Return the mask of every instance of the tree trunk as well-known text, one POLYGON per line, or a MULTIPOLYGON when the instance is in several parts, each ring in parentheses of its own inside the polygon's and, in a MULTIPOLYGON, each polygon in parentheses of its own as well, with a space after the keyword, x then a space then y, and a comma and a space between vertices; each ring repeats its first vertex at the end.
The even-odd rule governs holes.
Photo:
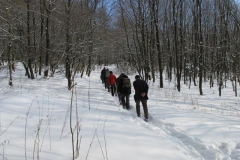
POLYGON ((71 0, 68 0, 66 8, 66 20, 65 24, 66 34, 66 50, 65 48, 66 56, 66 77, 68 81, 68 89, 70 90, 72 87, 71 72, 70 54, 70 48, 71 42, 70 37, 71 39, 70 34, 70 12, 71 4, 71 0))
POLYGON ((154 11, 154 23, 155 27, 156 41, 158 60, 159 75, 160 77, 159 81, 160 85, 160 88, 163 88, 163 77, 162 73, 163 75, 162 63, 162 59, 161 55, 162 56, 161 52, 160 43, 159 31, 158 24, 159 26, 158 21, 158 16, 157 16, 159 4, 157 2, 156 6, 158 7, 154 7, 154 3, 152 6, 154 11), (155 10, 154 8, 156 8, 156 12, 155 10))
POLYGON ((149 45, 150 59, 151 71, 151 75, 153 79, 153 82, 155 82, 155 64, 154 60, 155 56, 155 36, 154 29, 155 27, 153 22, 155 17, 154 15, 155 13, 154 9, 155 5, 153 0, 149 0, 150 8, 150 14, 151 18, 150 27, 150 38, 149 38, 150 40, 149 45))
POLYGON ((177 74, 176 72, 177 84, 177 89, 180 93, 180 87, 181 89, 180 83, 181 77, 180 72, 181 74, 180 70, 179 59, 178 42, 178 36, 177 27, 178 29, 177 25, 177 21, 178 23, 177 19, 176 6, 177 8, 176 3, 176 2, 177 1, 173 0, 173 15, 174 31, 174 44, 175 58, 176 68, 177 74))
MULTIPOLYGON (((12 62, 13 64, 12 57, 12 43, 11 36, 8 43, 8 60, 9 74, 9 85, 12 86, 13 84, 13 83, 12 80, 13 82, 12 75, 12 62)), ((9 28, 9 32, 11 35, 11 28, 9 28)))
POLYGON ((47 5, 45 1, 44 0, 44 4, 46 11, 47 15, 46 16, 46 25, 45 29, 46 35, 46 47, 45 60, 45 64, 44 77, 48 77, 50 65, 49 67, 50 62, 49 64, 50 59, 49 56, 50 52, 49 54, 50 50, 50 21, 49 23, 51 11, 51 5, 52 5, 49 1, 47 5))
POLYGON ((31 28, 30 23, 30 6, 31 0, 28 0, 27 3, 27 33, 28 37, 27 35, 28 39, 27 37, 28 41, 27 39, 28 43, 26 44, 28 44, 27 48, 28 56, 28 66, 30 73, 30 78, 33 79, 34 79, 34 75, 32 67, 32 55, 31 51, 32 53, 31 44, 31 35, 30 37, 31 33, 30 28, 31 28))
POLYGON ((202 17, 200 16, 202 16, 201 9, 201 0, 197 0, 197 5, 196 3, 198 10, 198 14, 199 24, 198 22, 199 26, 199 43, 197 44, 201 45, 198 47, 200 48, 199 55, 199 91, 200 95, 203 95, 202 87, 202 83, 203 67, 203 46, 202 31, 202 26, 201 28, 202 23, 201 21, 202 17))
POLYGON ((39 56, 39 75, 41 75, 42 71, 42 59, 43 45, 42 47, 43 40, 44 26, 44 13, 43 4, 43 0, 40 0, 40 9, 41 17, 40 15, 41 19, 40 32, 40 41, 39 56))

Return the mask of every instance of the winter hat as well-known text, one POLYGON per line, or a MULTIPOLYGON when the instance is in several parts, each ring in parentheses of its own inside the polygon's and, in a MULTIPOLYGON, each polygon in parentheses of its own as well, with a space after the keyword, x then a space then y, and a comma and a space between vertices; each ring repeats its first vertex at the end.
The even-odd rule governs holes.
POLYGON ((135 79, 139 79, 140 77, 141 76, 137 75, 136 74, 135 79))

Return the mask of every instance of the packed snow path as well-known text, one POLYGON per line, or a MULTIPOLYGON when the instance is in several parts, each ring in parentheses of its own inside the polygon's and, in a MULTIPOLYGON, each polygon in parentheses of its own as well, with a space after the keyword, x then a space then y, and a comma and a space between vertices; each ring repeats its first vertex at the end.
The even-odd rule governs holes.
MULTIPOLYGON (((129 137, 130 139, 133 138, 133 139, 140 134, 141 130, 149 130, 153 134, 158 135, 160 140, 159 145, 154 147, 154 148, 159 150, 155 153, 164 153, 170 155, 174 155, 173 159, 177 159, 177 157, 180 159, 192 159, 196 160, 213 159, 222 159, 219 157, 225 157, 223 152, 217 148, 210 147, 204 144, 200 139, 192 137, 181 131, 177 129, 173 123, 165 123, 155 118, 149 112, 149 122, 145 122, 143 119, 144 117, 139 118, 136 114, 134 105, 134 101, 131 105, 131 110, 126 110, 122 108, 118 101, 118 97, 112 97, 109 92, 108 95, 102 100, 111 103, 115 103, 119 107, 118 111, 126 115, 121 115, 120 117, 124 124, 129 124, 130 122, 142 128, 135 134, 129 134, 133 137, 129 137), (166 147, 169 145, 174 145, 173 149, 166 147), (109 100, 113 98, 115 100, 109 100)), ((148 146, 145 144, 146 151, 143 151, 144 154, 147 151, 152 150, 152 146, 148 146)), ((157 154, 155 159, 157 159, 163 156, 157 154)), ((164 155, 168 160, 172 158, 164 155)), ((111 104, 109 110, 113 110, 111 104)), ((142 141, 148 141, 149 137, 142 141)), ((128 133, 131 128, 126 130, 128 133)), ((107 91, 103 86, 103 90, 107 91)), ((140 112, 143 112, 142 107, 140 112)), ((126 158, 127 160, 129 155, 127 155, 126 158)), ((142 159, 147 159, 147 157, 146 157, 142 159)))

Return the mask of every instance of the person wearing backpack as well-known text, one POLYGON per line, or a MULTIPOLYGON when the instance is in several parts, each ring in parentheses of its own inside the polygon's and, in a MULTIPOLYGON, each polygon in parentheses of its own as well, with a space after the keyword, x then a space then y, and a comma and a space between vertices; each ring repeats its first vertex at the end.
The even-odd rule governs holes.
POLYGON ((108 83, 111 88, 111 93, 113 97, 116 89, 115 87, 116 77, 113 73, 114 72, 110 71, 110 74, 108 78, 108 83))
POLYGON ((144 113, 145 121, 148 122, 148 109, 147 105, 148 95, 148 88, 149 88, 147 83, 145 82, 147 81, 142 80, 139 75, 136 75, 135 78, 135 82, 134 80, 133 84, 135 91, 134 99, 136 103, 136 112, 138 117, 140 117, 140 102, 141 102, 143 107, 144 113))
POLYGON ((109 88, 107 81, 108 81, 108 78, 110 74, 109 69, 105 69, 105 77, 104 77, 105 79, 104 83, 105 81, 105 89, 107 89, 107 87, 109 92, 109 88))
POLYGON ((120 95, 121 99, 121 103, 124 109, 125 109, 129 110, 130 108, 129 99, 131 92, 131 82, 127 75, 123 74, 122 73, 120 78, 119 76, 119 81, 117 86, 117 90, 120 95))
POLYGON ((118 92, 118 87, 121 76, 125 74, 123 73, 122 73, 117 77, 116 82, 116 88, 117 92, 116 90, 118 97, 120 106, 122 104, 121 101, 121 94, 122 93, 118 92))

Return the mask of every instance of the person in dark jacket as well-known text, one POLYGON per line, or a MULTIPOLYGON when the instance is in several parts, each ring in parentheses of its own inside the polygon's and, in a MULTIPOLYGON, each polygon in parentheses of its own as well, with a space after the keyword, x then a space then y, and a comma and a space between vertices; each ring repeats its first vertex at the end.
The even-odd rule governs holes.
POLYGON ((104 76, 105 78, 105 82, 104 80, 105 84, 105 89, 108 89, 108 92, 110 92, 110 90, 109 86, 107 82, 108 82, 108 78, 110 74, 110 72, 108 68, 107 69, 106 67, 104 76))
POLYGON ((131 87, 124 87, 123 80, 123 78, 128 78, 128 76, 123 73, 122 73, 120 77, 119 78, 117 86, 117 90, 118 94, 120 94, 121 103, 124 109, 125 109, 129 110, 130 108, 129 99, 131 92, 131 87))
POLYGON ((135 91, 134 99, 136 103, 136 112, 138 117, 140 117, 140 102, 141 102, 143 107, 145 119, 144 119, 147 123, 148 121, 148 109, 147 105, 148 95, 147 96, 148 92, 148 88, 149 88, 147 83, 143 80, 141 80, 139 75, 136 75, 135 78, 135 82, 134 80, 133 84, 135 91))
POLYGON ((101 77, 102 83, 105 83, 105 69, 106 71, 105 67, 104 67, 101 72, 101 77))
POLYGON ((108 84, 111 88, 111 92, 112 96, 114 96, 116 88, 115 89, 116 76, 112 73, 114 72, 110 71, 110 74, 108 78, 108 83, 107 81, 108 84))
POLYGON ((119 100, 120 106, 122 104, 121 101, 121 94, 122 93, 118 92, 118 87, 121 76, 125 74, 123 73, 121 73, 116 79, 116 86, 117 90, 116 88, 117 92, 117 93, 119 100))

